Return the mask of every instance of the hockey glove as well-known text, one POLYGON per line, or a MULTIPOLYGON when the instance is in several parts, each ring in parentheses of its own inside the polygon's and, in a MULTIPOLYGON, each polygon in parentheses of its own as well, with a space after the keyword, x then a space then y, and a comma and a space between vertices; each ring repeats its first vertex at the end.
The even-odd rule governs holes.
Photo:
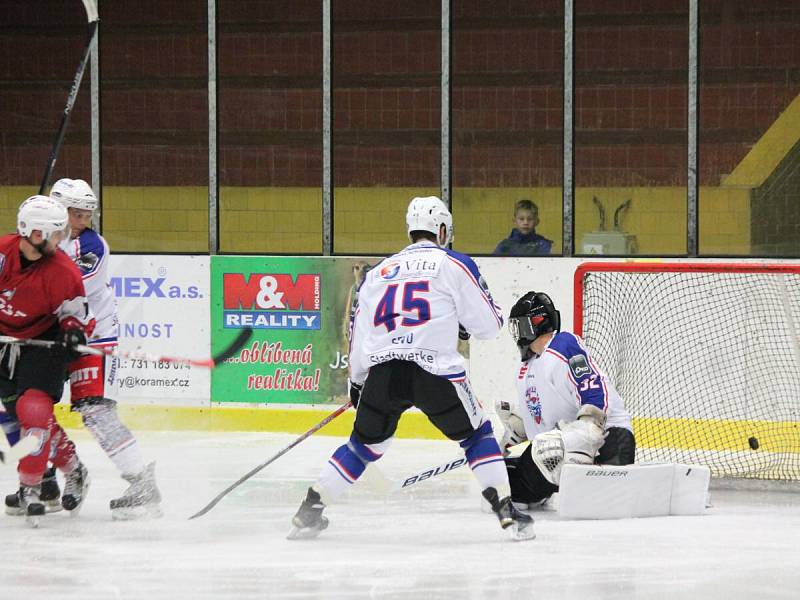
POLYGON ((463 341, 466 341, 470 339, 471 335, 464 327, 464 326, 459 323, 458 334, 459 339, 463 341))
POLYGON ((62 358, 65 362, 70 362, 81 356, 81 352, 76 350, 76 346, 81 345, 86 345, 87 341, 86 336, 82 329, 75 327, 67 327, 60 330, 50 351, 54 356, 62 358))
POLYGON ((360 400, 362 389, 363 391, 363 384, 358 384, 348 379, 349 396, 352 404, 354 408, 357 408, 360 400))

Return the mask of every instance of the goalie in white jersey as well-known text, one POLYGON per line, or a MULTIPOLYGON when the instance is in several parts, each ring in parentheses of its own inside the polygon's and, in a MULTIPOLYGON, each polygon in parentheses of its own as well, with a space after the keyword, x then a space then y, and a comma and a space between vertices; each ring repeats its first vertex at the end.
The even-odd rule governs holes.
POLYGON ((486 498, 504 528, 511 528, 514 539, 533 539, 533 521, 528 515, 518 512, 510 501, 510 488, 504 461, 492 428, 470 386, 463 358, 457 351, 459 330, 485 340, 496 336, 503 324, 500 308, 495 304, 472 258, 447 249, 452 237, 452 217, 443 203, 436 197, 413 198, 406 216, 410 245, 371 268, 360 289, 351 332, 350 359, 350 396, 357 410, 352 434, 347 442, 335 451, 295 515, 289 538, 314 537, 329 525, 322 513, 326 503, 342 494, 362 475, 368 464, 379 459, 390 445, 402 413, 413 406, 418 407, 445 436, 459 443, 486 498))
POLYGON ((545 293, 528 292, 517 301, 509 314, 509 330, 520 351, 522 363, 516 376, 517 404, 501 401, 496 404, 497 412, 506 429, 501 446, 508 447, 531 439, 530 444, 520 456, 506 459, 514 502, 524 504, 543 502, 557 490, 563 463, 626 465, 634 462, 635 443, 630 416, 612 382, 598 367, 580 338, 572 333, 560 330, 560 314, 545 293))

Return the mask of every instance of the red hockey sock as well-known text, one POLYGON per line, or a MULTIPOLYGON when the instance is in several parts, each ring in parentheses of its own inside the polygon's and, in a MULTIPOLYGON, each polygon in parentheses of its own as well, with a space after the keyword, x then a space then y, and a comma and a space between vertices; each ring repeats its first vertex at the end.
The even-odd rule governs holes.
POLYGON ((51 459, 52 464, 64 473, 72 472, 77 462, 77 457, 75 445, 68 437, 66 433, 54 419, 50 430, 51 436, 51 445, 53 457, 51 459))

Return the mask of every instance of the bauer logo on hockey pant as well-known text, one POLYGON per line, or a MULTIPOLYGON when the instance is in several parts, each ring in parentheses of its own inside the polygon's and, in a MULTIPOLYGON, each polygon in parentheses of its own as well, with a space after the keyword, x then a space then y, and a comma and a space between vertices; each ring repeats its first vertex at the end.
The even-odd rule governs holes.
POLYGON ((579 354, 570 358, 568 362, 571 371, 576 380, 584 376, 592 372, 584 355, 579 354))
POLYGON ((240 273, 224 273, 223 278, 224 302, 224 328, 285 329, 295 329, 316 330, 321 329, 321 274, 299 274, 295 276, 284 273, 253 273, 246 277, 240 273))
POLYGON ((406 479, 401 486, 401 489, 430 478, 438 476, 446 472, 451 471, 467 463, 467 458, 459 458, 444 465, 439 466, 434 469, 430 469, 418 474, 416 474, 406 479))

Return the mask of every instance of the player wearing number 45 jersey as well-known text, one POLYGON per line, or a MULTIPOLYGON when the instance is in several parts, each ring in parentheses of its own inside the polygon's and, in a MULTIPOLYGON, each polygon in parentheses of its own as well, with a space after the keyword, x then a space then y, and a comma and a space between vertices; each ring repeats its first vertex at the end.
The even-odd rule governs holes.
POLYGON ((350 363, 350 397, 356 408, 354 428, 349 440, 334 452, 295 516, 289 538, 314 537, 329 525, 322 513, 325 506, 356 482, 370 463, 379 460, 390 444, 402 413, 413 406, 418 407, 441 432, 460 444, 486 498, 504 528, 511 528, 515 540, 533 539, 533 520, 513 507, 503 458, 492 428, 470 386, 462 356, 457 351, 458 337, 470 334, 483 339, 494 338, 502 326, 503 318, 473 260, 446 248, 452 238, 452 217, 442 201, 435 197, 413 198, 406 216, 410 245, 372 268, 359 290, 351 334, 350 363))
POLYGON ((630 417, 622 399, 607 376, 601 371, 578 336, 560 329, 560 315, 550 298, 545 293, 527 292, 512 308, 509 317, 509 329, 520 352, 522 363, 516 375, 517 403, 500 400, 495 408, 506 429, 501 446, 506 447, 528 440, 532 442, 519 457, 506 458, 513 502, 524 504, 539 503, 557 491, 562 466, 566 463, 626 465, 634 462, 635 444, 630 417))

